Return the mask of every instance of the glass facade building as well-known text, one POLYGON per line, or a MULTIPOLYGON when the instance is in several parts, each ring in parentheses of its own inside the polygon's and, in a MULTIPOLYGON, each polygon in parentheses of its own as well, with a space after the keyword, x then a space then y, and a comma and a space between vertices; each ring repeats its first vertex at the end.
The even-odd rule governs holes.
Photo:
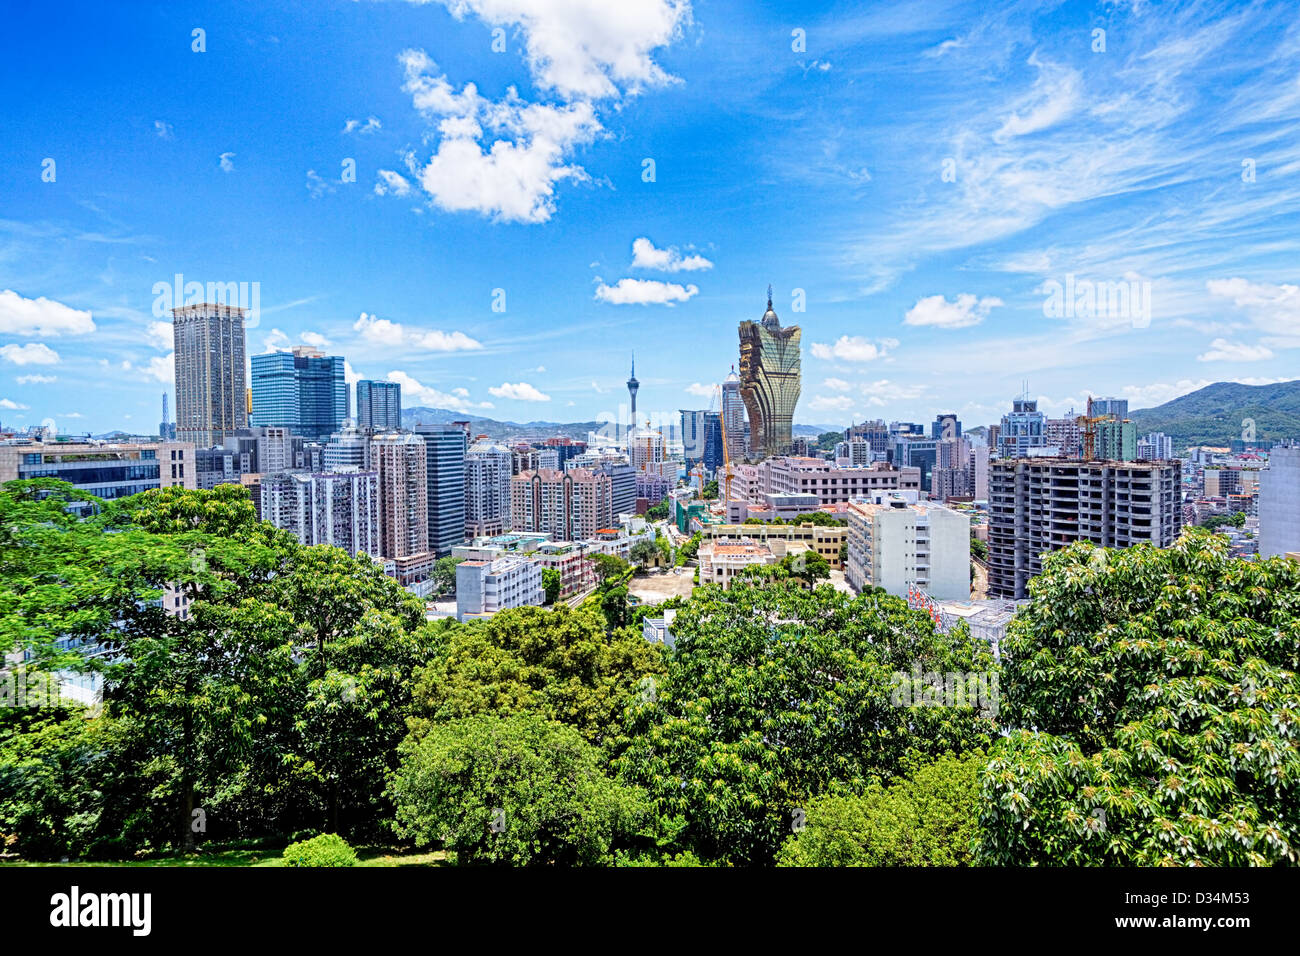
POLYGON ((322 440, 339 429, 348 411, 348 396, 344 373, 344 359, 340 356, 326 356, 314 349, 299 347, 289 352, 276 352, 253 356, 251 360, 252 392, 252 410, 249 420, 250 425, 286 427, 295 434, 312 440, 322 440))

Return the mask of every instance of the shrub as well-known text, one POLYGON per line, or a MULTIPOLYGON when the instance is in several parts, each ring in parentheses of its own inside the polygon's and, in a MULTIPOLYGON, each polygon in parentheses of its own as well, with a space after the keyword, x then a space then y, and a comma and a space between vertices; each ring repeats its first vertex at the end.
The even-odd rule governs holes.
POLYGON ((285 866, 308 867, 348 867, 357 865, 357 855, 344 839, 335 834, 320 834, 314 838, 289 845, 284 850, 282 855, 285 866))

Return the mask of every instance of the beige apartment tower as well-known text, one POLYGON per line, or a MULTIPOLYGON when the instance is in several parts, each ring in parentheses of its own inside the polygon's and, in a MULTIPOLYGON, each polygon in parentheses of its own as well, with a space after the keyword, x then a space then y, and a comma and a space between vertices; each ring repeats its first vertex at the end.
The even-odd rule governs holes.
POLYGON ((244 318, 248 309, 227 305, 203 303, 172 309, 173 325, 176 401, 176 432, 178 441, 191 442, 198 448, 209 448, 223 443, 229 433, 248 427, 244 318))
POLYGON ((409 433, 383 433, 373 437, 371 444, 371 461, 379 476, 380 546, 383 557, 390 559, 406 559, 428 552, 428 525, 426 447, 422 437, 409 433))

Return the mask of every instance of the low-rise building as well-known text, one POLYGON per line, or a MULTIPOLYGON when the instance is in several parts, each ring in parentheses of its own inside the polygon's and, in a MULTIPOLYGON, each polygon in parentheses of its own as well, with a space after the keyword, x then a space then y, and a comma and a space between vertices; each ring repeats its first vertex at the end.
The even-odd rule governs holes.
MULTIPOLYGON (((727 589, 737 574, 751 567, 775 564, 780 559, 771 546, 746 538, 726 538, 702 543, 698 550, 699 569, 700 584, 713 583, 727 589)), ((777 541, 780 550, 784 551, 784 542, 777 541)))
POLYGON ((847 526, 804 524, 720 524, 705 526, 702 530, 702 541, 712 541, 747 538, 758 543, 767 544, 776 541, 783 541, 787 545, 800 545, 823 556, 833 569, 842 569, 840 558, 842 546, 847 539, 848 531, 847 526))
POLYGON ((881 587, 895 596, 906 597, 910 585, 916 584, 937 600, 966 600, 970 595, 970 519, 965 515, 939 504, 926 502, 912 503, 899 496, 883 498, 880 503, 851 503, 848 510, 848 563, 845 570, 847 583, 858 592, 870 586, 881 587))
POLYGON ((469 619, 490 617, 502 610, 524 606, 542 606, 545 598, 542 582, 542 568, 535 562, 516 557, 505 557, 490 562, 471 560, 462 562, 456 567, 457 601, 457 620, 464 621, 469 619))
MULTIPOLYGON (((147 490, 169 487, 196 488, 195 447, 191 442, 106 442, 87 440, 38 442, 17 441, 0 444, 0 483, 21 479, 50 478, 70 483, 87 494, 106 500, 127 497, 147 490)), ((71 502, 74 508, 85 503, 71 502)))

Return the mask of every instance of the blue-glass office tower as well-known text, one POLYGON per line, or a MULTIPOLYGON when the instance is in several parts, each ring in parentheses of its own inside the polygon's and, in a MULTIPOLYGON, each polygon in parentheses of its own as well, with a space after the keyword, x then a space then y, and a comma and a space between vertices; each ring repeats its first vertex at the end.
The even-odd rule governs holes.
POLYGON ((356 383, 356 423, 359 428, 380 431, 401 429, 401 388, 399 383, 367 380, 361 380, 356 383))
POLYGON ((252 413, 248 416, 250 425, 287 427, 295 434, 311 440, 323 440, 339 429, 348 412, 348 392, 344 375, 344 359, 340 356, 327 356, 315 349, 298 347, 289 352, 275 352, 253 356, 251 360, 252 413))

